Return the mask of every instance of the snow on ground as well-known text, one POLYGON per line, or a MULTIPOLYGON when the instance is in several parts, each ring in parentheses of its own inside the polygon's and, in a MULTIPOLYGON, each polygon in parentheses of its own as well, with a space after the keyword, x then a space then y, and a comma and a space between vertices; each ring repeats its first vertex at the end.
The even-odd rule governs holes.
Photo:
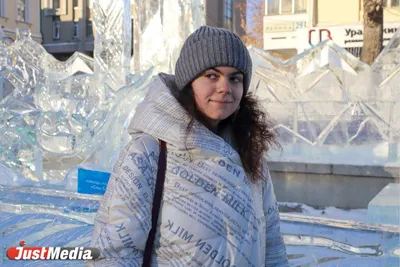
POLYGON ((306 215, 310 216, 319 217, 329 218, 343 220, 347 220, 365 223, 368 223, 367 213, 367 209, 354 209, 346 210, 333 207, 327 207, 319 209, 314 208, 305 204, 289 202, 279 202, 279 211, 282 213, 286 213, 306 215))

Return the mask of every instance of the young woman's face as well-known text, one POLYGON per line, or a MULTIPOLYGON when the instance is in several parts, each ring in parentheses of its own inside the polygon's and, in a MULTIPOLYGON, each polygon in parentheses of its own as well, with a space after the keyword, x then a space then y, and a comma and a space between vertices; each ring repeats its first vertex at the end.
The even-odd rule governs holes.
POLYGON ((243 83, 244 75, 238 69, 231 67, 216 67, 205 71, 202 75, 192 82, 192 88, 197 109, 205 116, 212 127, 217 127, 219 122, 225 119, 234 113, 237 109, 240 103, 243 93, 243 83))

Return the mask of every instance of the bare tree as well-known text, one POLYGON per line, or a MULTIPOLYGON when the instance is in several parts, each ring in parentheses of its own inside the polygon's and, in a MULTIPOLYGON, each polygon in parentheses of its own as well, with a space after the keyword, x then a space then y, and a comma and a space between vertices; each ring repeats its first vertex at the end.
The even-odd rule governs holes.
POLYGON ((364 0, 364 29, 363 33, 364 35, 363 46, 360 60, 370 65, 371 65, 382 50, 383 34, 383 0, 364 0))
POLYGON ((240 1, 236 4, 236 8, 240 9, 241 17, 241 27, 246 30, 246 34, 242 36, 243 42, 247 45, 252 45, 259 48, 263 48, 264 44, 263 43, 263 24, 265 8, 265 0, 249 0, 245 1, 240 1))

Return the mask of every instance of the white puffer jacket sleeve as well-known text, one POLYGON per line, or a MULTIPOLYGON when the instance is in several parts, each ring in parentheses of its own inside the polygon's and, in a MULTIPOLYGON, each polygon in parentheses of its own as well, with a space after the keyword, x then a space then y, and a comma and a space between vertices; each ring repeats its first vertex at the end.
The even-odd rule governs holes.
POLYGON ((273 185, 270 175, 270 173, 266 163, 265 166, 265 174, 267 177, 263 192, 264 204, 263 206, 266 219, 266 245, 265 266, 269 267, 274 266, 284 267, 289 266, 287 256, 286 249, 281 232, 280 225, 280 219, 277 200, 274 192, 273 185))
POLYGON ((93 262, 87 264, 87 266, 142 266, 143 256, 148 234, 151 228, 151 212, 157 171, 159 150, 158 142, 153 138, 147 135, 143 135, 131 141, 121 152, 118 160, 114 168, 104 196, 94 222, 94 229, 91 246, 101 249, 101 258, 93 262))

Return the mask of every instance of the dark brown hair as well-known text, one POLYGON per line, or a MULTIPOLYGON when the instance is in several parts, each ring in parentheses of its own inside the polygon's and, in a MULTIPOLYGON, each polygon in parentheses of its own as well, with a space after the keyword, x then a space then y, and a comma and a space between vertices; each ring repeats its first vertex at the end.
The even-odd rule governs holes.
MULTIPOLYGON (((276 134, 273 128, 273 122, 268 118, 267 114, 258 103, 255 97, 250 92, 241 99, 239 110, 226 119, 220 122, 218 128, 219 134, 225 126, 231 125, 233 135, 236 145, 236 149, 241 158, 242 164, 246 172, 250 174, 250 180, 255 181, 264 179, 263 174, 262 158, 267 151, 273 146, 280 147, 279 143, 276 140, 276 134)), ((195 119, 210 128, 203 114, 197 110, 194 100, 192 87, 187 85, 177 96, 178 101, 187 111, 191 115, 191 119, 187 127, 187 136, 192 129, 195 119)))

